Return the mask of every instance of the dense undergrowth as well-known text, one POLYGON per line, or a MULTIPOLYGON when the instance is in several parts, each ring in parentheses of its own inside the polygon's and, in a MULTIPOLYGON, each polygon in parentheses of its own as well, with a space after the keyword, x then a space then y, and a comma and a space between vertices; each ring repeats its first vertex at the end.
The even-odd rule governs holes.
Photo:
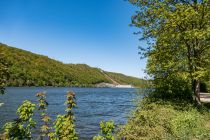
POLYGON ((126 137, 127 140, 155 140, 153 139, 160 140, 164 139, 168 140, 172 140, 176 139, 181 140, 204 139, 210 139, 210 112, 208 106, 204 105, 199 107, 191 100, 187 99, 177 99, 173 98, 166 100, 163 98, 158 97, 154 94, 150 94, 149 96, 144 98, 141 102, 139 102, 136 109, 132 112, 127 124, 123 126, 121 126, 117 134, 119 138, 122 137, 126 137))

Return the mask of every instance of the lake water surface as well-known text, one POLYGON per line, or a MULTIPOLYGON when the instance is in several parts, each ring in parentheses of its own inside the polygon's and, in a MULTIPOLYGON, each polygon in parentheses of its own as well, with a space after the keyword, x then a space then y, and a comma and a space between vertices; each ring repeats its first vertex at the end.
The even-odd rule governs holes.
MULTIPOLYGON (((116 124, 124 124, 128 115, 130 111, 134 106, 133 100, 137 97, 137 89, 131 89, 109 88, 70 88, 36 87, 23 87, 19 88, 11 87, 6 89, 6 94, 0 96, 0 102, 4 102, 4 105, 0 109, 0 127, 2 127, 4 123, 12 120, 16 118, 16 111, 19 105, 25 100, 29 100, 37 104, 37 99, 35 96, 37 92, 46 92, 47 100, 49 104, 48 109, 48 113, 53 120, 55 119, 57 114, 63 114, 65 109, 64 103, 66 99, 65 95, 67 91, 71 90, 76 93, 76 97, 77 107, 74 111, 76 120, 76 130, 79 135, 79 139, 84 140, 89 140, 95 135, 99 133, 99 124, 101 120, 114 120, 116 124)), ((38 124, 37 129, 34 133, 38 135, 38 129, 40 124, 38 124)), ((33 118, 39 119, 38 114, 33 118)))

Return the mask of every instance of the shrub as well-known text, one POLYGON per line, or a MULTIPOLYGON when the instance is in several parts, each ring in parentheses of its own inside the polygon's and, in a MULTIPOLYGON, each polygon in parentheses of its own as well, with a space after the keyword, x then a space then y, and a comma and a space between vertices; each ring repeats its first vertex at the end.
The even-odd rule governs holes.
MULTIPOLYGON (((37 93, 37 95, 39 103, 37 107, 40 112, 41 119, 43 122, 43 124, 40 129, 41 135, 41 139, 47 138, 47 137, 51 140, 78 140, 78 139, 75 128, 74 121, 74 115, 72 110, 76 105, 75 98, 75 94, 72 92, 68 92, 67 95, 67 100, 65 103, 67 107, 66 106, 66 111, 67 113, 63 115, 58 115, 54 123, 55 132, 50 126, 49 128, 49 123, 51 119, 46 113, 48 103, 46 102, 46 98, 44 93, 37 93)), ((31 133, 32 135, 32 133, 31 129, 35 127, 36 123, 33 119, 34 111, 36 109, 36 105, 27 100, 25 101, 24 101, 22 105, 18 108, 17 113, 19 116, 18 118, 11 122, 6 123, 3 127, 4 133, 0 135, 0 140, 11 139, 17 140, 28 139, 32 139, 31 133)))
POLYGON ((51 119, 46 113, 47 108, 48 104, 46 100, 46 98, 45 93, 39 92, 41 93, 37 93, 36 95, 38 98, 39 103, 38 105, 38 109, 40 113, 41 121, 42 119, 43 124, 40 129, 41 137, 42 140, 45 136, 49 136, 51 139, 50 130, 49 123, 51 119))
POLYGON ((72 109, 76 106, 75 98, 75 94, 71 91, 67 93, 67 101, 65 102, 66 106, 67 106, 65 111, 68 113, 64 115, 58 115, 55 122, 54 121, 55 135, 54 139, 61 139, 68 140, 66 139, 74 140, 78 140, 78 139, 75 128, 74 121, 74 117, 72 109))
POLYGON ((114 127, 115 129, 114 122, 112 121, 107 121, 109 122, 101 121, 100 124, 101 131, 101 135, 95 136, 94 135, 93 140, 114 140, 115 138, 114 137, 114 133, 113 135, 114 131, 114 127))
POLYGON ((132 114, 129 119, 127 124, 123 126, 122 125, 117 133, 118 138, 126 137, 126 140, 137 140, 160 139, 158 140, 167 139, 194 139, 192 138, 199 139, 210 139, 210 130, 205 125, 206 120, 210 121, 207 116, 199 112, 192 104, 188 103, 184 103, 185 106, 183 106, 183 103, 178 104, 178 102, 174 103, 170 101, 167 102, 162 100, 147 98, 145 98, 138 106, 136 110, 132 114))
POLYGON ((31 128, 34 128, 36 124, 32 117, 34 115, 35 105, 36 104, 30 103, 32 102, 25 100, 22 105, 18 108, 17 113, 20 116, 12 122, 10 122, 6 123, 3 127, 4 131, 4 135, 5 139, 12 139, 16 140, 23 139, 30 139, 32 138, 31 133, 31 128))

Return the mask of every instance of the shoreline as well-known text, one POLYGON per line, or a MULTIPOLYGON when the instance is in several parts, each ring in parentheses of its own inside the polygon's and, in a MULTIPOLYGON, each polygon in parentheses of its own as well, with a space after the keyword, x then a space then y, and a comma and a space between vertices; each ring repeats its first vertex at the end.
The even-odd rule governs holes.
POLYGON ((119 84, 115 85, 117 84, 103 83, 97 83, 99 84, 91 85, 76 86, 26 86, 28 85, 20 86, 6 86, 6 88, 9 87, 59 87, 74 88, 139 88, 131 85, 125 85, 119 84))

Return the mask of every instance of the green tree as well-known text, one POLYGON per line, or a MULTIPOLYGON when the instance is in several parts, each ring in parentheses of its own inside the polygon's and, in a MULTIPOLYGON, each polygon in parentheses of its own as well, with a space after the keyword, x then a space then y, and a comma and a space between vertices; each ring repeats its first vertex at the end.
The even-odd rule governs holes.
POLYGON ((8 69, 7 64, 4 58, 4 54, 2 53, 0 53, 0 94, 4 94, 4 88, 6 85, 6 84, 8 77, 8 69))
MULTIPOLYGON (((147 64, 148 73, 153 76, 155 80, 158 79, 165 79, 174 77, 186 81, 191 84, 192 90, 194 93, 195 100, 200 104, 199 89, 200 91, 200 83, 201 79, 207 75, 208 70, 206 66, 209 64, 210 52, 210 0, 161 0, 163 1, 155 0, 129 0, 132 4, 140 8, 137 12, 132 18, 132 24, 140 29, 140 31, 143 35, 141 39, 148 41, 148 48, 140 47, 140 54, 144 57, 148 57, 148 66, 147 64)), ((160 86, 161 82, 158 86, 160 86)))

